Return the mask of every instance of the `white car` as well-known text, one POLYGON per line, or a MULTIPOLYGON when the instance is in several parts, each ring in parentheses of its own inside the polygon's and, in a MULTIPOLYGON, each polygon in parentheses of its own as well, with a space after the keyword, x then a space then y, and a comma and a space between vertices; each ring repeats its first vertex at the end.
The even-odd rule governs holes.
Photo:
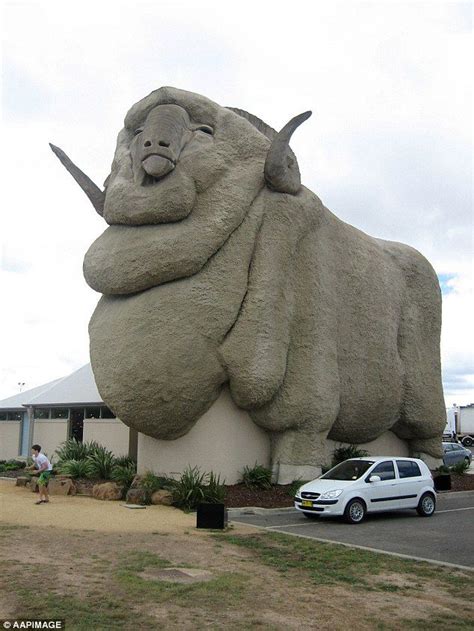
POLYGON ((416 509, 419 515, 428 517, 434 514, 436 506, 436 495, 432 476, 426 464, 420 459, 397 457, 367 457, 346 460, 318 478, 301 486, 295 494, 295 508, 309 518, 319 515, 342 516, 351 524, 361 523, 367 513, 407 509, 416 509))

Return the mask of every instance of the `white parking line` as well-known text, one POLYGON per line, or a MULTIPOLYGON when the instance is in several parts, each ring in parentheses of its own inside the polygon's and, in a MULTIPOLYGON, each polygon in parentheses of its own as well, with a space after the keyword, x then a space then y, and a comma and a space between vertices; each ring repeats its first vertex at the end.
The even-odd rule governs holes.
POLYGON ((474 507, 464 507, 466 508, 448 509, 442 510, 438 510, 437 509, 436 514, 451 512, 463 511, 468 510, 474 510, 474 507))
MULTIPOLYGON (((296 523, 286 524, 282 525, 268 526, 263 527, 268 530, 269 530, 277 528, 286 528, 290 527, 303 526, 316 525, 319 523, 315 521, 312 522, 308 521, 309 522, 296 523)), ((320 525, 323 522, 319 522, 320 525)))

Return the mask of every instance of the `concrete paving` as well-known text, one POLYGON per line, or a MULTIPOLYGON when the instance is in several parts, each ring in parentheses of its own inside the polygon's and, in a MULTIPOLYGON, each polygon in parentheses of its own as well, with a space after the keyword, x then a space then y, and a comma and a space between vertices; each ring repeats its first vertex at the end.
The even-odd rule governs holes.
POLYGON ((420 518, 415 511, 408 510, 367 516, 365 521, 357 525, 351 525, 334 518, 321 518, 311 521, 294 509, 284 509, 263 514, 247 514, 231 515, 231 522, 251 525, 272 531, 361 547, 424 560, 457 565, 474 570, 474 548, 472 538, 474 522, 474 491, 453 493, 439 493, 436 515, 429 518, 420 518))

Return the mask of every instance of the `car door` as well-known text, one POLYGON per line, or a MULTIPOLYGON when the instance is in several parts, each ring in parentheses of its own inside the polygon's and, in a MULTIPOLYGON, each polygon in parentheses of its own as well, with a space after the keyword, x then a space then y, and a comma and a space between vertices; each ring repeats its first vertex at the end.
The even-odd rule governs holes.
POLYGON ((444 454, 443 461, 445 466, 450 466, 454 464, 455 458, 455 454, 453 449, 454 445, 450 443, 446 443, 448 444, 443 445, 444 454))
POLYGON ((418 463, 408 460, 401 460, 396 460, 396 463, 400 480, 398 488, 399 492, 398 499, 400 504, 400 508, 413 508, 417 506, 420 492, 426 481, 423 477, 418 463))
POLYGON ((366 488, 367 510, 372 512, 376 511, 391 510, 399 508, 400 504, 398 498, 399 494, 399 486, 395 471, 394 460, 385 460, 378 463, 365 478, 366 488), (378 482, 368 482, 372 476, 378 476, 382 479, 378 482))
POLYGON ((455 444, 453 444, 452 454, 452 463, 453 465, 463 461, 466 457, 466 454, 464 449, 461 445, 455 444))

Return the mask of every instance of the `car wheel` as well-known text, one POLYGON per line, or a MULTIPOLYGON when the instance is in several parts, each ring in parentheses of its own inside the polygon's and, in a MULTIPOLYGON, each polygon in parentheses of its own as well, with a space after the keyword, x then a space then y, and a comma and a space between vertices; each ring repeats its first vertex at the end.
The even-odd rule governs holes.
POLYGON ((471 459, 470 461, 469 457, 465 457, 465 459, 464 459, 467 464, 470 465, 471 459))
POLYGON ((420 516, 427 517, 431 516, 434 514, 436 507, 436 501, 434 496, 430 493, 426 493, 421 496, 418 504, 417 511, 420 516))
POLYGON ((344 512, 344 518, 347 522, 352 524, 356 524, 360 523, 364 519, 366 512, 366 508, 365 503, 360 499, 356 498, 348 502, 344 512))
POLYGON ((473 440, 469 435, 462 440, 462 444, 466 447, 471 447, 473 443, 473 440))
POLYGON ((303 513, 306 518, 314 520, 319 518, 319 515, 315 513, 309 512, 303 512, 303 513))

